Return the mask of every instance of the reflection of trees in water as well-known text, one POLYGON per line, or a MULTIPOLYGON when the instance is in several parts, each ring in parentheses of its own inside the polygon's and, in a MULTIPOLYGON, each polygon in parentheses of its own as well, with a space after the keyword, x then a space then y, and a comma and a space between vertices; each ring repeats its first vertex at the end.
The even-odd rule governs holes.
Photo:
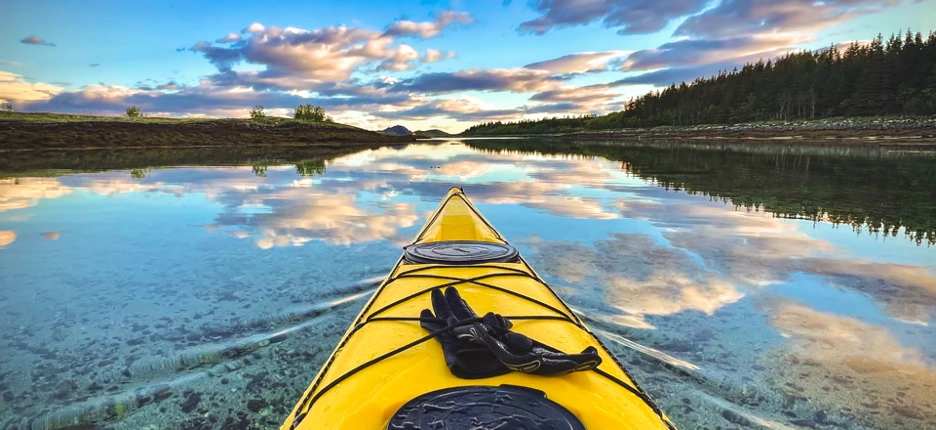
POLYGON ((322 175, 326 173, 326 164, 324 159, 317 158, 315 159, 308 159, 300 161, 295 164, 297 172, 300 176, 311 176, 322 175))
POLYGON ((138 168, 136 169, 131 169, 130 172, 131 178, 135 179, 136 180, 140 180, 145 179, 146 176, 150 169, 146 168, 138 168))
POLYGON ((7 153, 0 157, 0 177, 35 176, 57 176, 84 171, 98 171, 116 169, 129 169, 134 179, 143 179, 152 169, 167 166, 244 165, 256 166, 255 173, 264 173, 266 168, 259 168, 261 163, 265 166, 289 164, 303 165, 300 175, 324 174, 326 161, 366 149, 371 146, 355 147, 315 147, 305 148, 287 147, 279 148, 257 147, 194 148, 188 149, 146 149, 91 151, 38 151, 7 153))
POLYGON ((255 176, 260 177, 267 177, 267 171, 268 165, 266 160, 252 163, 252 170, 255 176))
POLYGON ((471 141, 468 145, 486 151, 599 156, 622 163, 622 168, 630 173, 668 189, 718 198, 744 208, 761 208, 779 217, 805 219, 850 225, 857 230, 896 236, 902 226, 907 236, 918 243, 936 244, 936 158, 893 153, 878 146, 843 146, 825 147, 761 143, 739 144, 714 144, 658 142, 622 145, 557 141, 471 141))

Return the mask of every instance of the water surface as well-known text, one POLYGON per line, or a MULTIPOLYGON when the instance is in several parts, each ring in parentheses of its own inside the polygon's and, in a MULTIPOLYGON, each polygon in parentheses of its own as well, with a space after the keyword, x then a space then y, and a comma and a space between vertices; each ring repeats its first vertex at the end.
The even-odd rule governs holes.
POLYGON ((585 319, 681 428, 862 429, 936 428, 936 334, 933 329, 936 292, 936 159, 865 147, 822 148, 760 144, 707 146, 672 143, 621 145, 500 140, 423 144, 356 151, 339 149, 293 153, 110 152, 9 157, 0 166, 0 328, 0 428, 273 428, 279 425, 365 301, 451 185, 462 186, 484 214, 585 319))

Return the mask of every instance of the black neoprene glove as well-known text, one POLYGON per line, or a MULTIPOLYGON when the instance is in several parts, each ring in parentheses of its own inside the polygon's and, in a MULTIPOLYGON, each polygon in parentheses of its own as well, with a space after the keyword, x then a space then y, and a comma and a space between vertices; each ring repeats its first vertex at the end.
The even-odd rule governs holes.
POLYGON ((435 316, 427 309, 421 312, 421 326, 428 331, 435 332, 452 325, 463 323, 449 331, 441 333, 437 338, 441 344, 446 362, 453 374, 464 379, 475 379, 502 375, 512 370, 540 375, 560 375, 574 371, 594 369, 602 362, 596 348, 590 346, 578 354, 567 354, 519 333, 510 331, 512 323, 498 314, 489 313, 482 319, 469 324, 468 320, 479 319, 470 307, 460 296, 453 286, 444 291, 432 290, 431 298, 435 316))
MULTIPOLYGON (((474 341, 473 337, 466 335, 473 325, 460 325, 452 330, 443 332, 435 338, 441 343, 446 363, 453 375, 465 379, 477 379, 502 375, 511 372, 493 354, 485 344, 474 341)), ((455 288, 450 288, 444 293, 438 289, 431 291, 431 300, 435 315, 428 309, 424 309, 421 314, 421 326, 430 333, 436 332, 459 322, 477 318, 474 312, 460 296, 455 288)))

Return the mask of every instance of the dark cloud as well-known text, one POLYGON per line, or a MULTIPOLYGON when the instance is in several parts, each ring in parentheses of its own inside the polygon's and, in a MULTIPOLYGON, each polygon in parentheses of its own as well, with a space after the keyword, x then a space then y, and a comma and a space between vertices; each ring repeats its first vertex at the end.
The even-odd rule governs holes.
POLYGON ((795 46, 805 41, 802 36, 790 35, 771 35, 767 36, 745 36, 733 38, 712 40, 702 39, 686 39, 661 45, 659 48, 638 51, 628 56, 623 65, 624 70, 632 71, 657 69, 667 67, 678 67, 729 62, 736 64, 742 64, 748 61, 756 61, 761 58, 772 58, 796 50, 795 46))
POLYGON ((570 113, 581 114, 590 112, 589 106, 583 104, 572 102, 561 102, 559 103, 551 103, 538 105, 524 108, 524 112, 529 114, 542 113, 570 113))
POLYGON ((156 90, 167 91, 176 91, 184 88, 184 85, 179 84, 174 81, 170 81, 166 83, 156 86, 156 90))
POLYGON ((676 67, 663 69, 645 73, 635 76, 625 78, 607 84, 608 87, 617 86, 643 84, 663 87, 684 82, 691 82, 699 77, 705 77, 714 75, 722 71, 729 71, 736 67, 737 63, 719 63, 688 67, 676 67))
POLYGON ((241 61, 242 54, 239 48, 227 48, 215 46, 206 41, 199 41, 188 50, 196 53, 200 53, 214 66, 221 72, 231 71, 232 66, 241 61))
POLYGON ((670 21, 702 10, 708 0, 679 0, 669 1, 647 0, 533 0, 532 7, 542 15, 533 20, 524 22, 519 26, 518 31, 543 34, 552 29, 587 24, 600 20, 605 28, 619 28, 618 34, 640 34, 656 32, 664 28, 670 21))
POLYGON ((89 67, 95 68, 100 66, 102 64, 98 63, 92 63, 88 65, 90 66, 89 67))
POLYGON ((54 47, 56 46, 54 43, 48 42, 37 36, 33 35, 20 40, 21 43, 26 44, 54 47))

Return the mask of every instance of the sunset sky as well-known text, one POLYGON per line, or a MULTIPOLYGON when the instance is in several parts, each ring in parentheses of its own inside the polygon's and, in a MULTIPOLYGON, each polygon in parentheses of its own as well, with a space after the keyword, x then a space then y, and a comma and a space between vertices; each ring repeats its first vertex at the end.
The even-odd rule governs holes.
POLYGON ((253 105, 264 105, 273 115, 286 116, 300 103, 321 104, 336 121, 376 130, 400 123, 413 130, 437 128, 456 133, 480 121, 618 111, 625 100, 659 87, 793 51, 822 48, 838 42, 859 41, 908 29, 925 32, 936 29, 936 0, 711 0, 593 0, 355 1, 229 1, 221 2, 0 0, 0 100, 12 102, 16 110, 115 115, 136 104, 151 116, 245 117, 253 105))

